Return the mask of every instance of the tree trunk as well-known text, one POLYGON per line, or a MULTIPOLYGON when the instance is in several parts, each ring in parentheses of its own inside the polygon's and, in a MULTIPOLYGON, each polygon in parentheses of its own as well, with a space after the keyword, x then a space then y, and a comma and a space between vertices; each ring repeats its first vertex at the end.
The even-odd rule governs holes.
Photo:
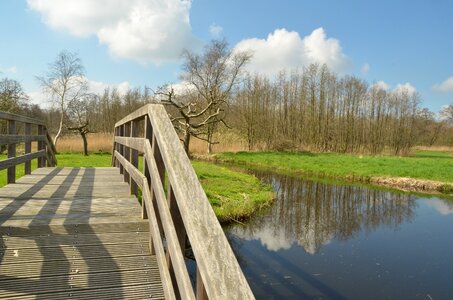
POLYGON ((62 111, 59 125, 59 127, 58 131, 54 139, 54 144, 56 148, 57 144, 57 143, 61 135, 63 124, 64 118, 64 114, 62 111))
POLYGON ((88 156, 88 145, 87 140, 86 133, 82 132, 80 133, 83 140, 83 145, 84 153, 83 151, 84 156, 88 156))
POLYGON ((190 158, 189 150, 190 140, 191 136, 189 130, 186 130, 184 133, 184 149, 189 158, 190 158))

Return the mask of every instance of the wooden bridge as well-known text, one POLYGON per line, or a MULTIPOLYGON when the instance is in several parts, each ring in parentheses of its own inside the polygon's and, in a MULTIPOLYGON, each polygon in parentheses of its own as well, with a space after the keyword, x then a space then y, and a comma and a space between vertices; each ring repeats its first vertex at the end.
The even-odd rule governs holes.
POLYGON ((0 170, 7 169, 8 185, 0 189, 0 298, 21 299, 255 299, 229 244, 163 107, 157 104, 148 104, 116 123, 111 168, 56 168, 55 150, 43 123, 37 120, 1 112, 0 119, 7 123, 8 134, 0 136, 0 145, 8 146, 8 158, 0 161, 0 170), (16 181, 16 167, 23 163, 25 175, 16 181), (139 155, 143 156, 142 171, 138 170, 139 155), (37 168, 32 173, 31 162, 37 158, 37 168), (187 265, 197 265, 190 273, 187 265), (142 206, 136 198, 141 198, 142 206))

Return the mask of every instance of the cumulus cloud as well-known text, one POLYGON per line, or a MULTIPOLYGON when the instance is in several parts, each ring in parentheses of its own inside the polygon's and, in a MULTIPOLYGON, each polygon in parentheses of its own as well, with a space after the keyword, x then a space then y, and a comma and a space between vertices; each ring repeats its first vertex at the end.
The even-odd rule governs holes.
POLYGON ((385 82, 381 80, 382 81, 379 81, 371 85, 373 86, 370 87, 380 89, 387 91, 390 89, 390 85, 385 82))
POLYGON ((210 25, 209 30, 210 33, 213 38, 218 38, 222 35, 223 29, 222 27, 214 23, 210 25))
POLYGON ((12 67, 0 68, 0 73, 12 74, 16 74, 17 72, 17 67, 15 66, 10 66, 12 67))
POLYGON ((407 82, 403 84, 397 84, 397 85, 394 90, 394 92, 399 93, 406 93, 410 96, 414 95, 417 92, 415 87, 411 84, 408 82, 407 82))
POLYGON ((434 91, 442 92, 447 93, 453 92, 453 76, 446 79, 446 80, 439 84, 434 85, 433 88, 434 91))
POLYGON ((349 62, 347 56, 343 53, 339 40, 332 38, 327 38, 326 34, 323 28, 318 28, 308 35, 302 38, 298 32, 282 29, 278 29, 268 35, 266 39, 251 38, 243 40, 235 46, 235 50, 240 51, 249 51, 254 54, 248 66, 249 71, 270 75, 274 75, 283 69, 293 69, 302 67, 312 63, 324 63, 332 69, 339 72, 345 71, 349 66, 349 62))
POLYGON ((123 95, 127 93, 131 88, 130 84, 128 81, 124 81, 118 84, 111 84, 105 83, 100 81, 88 80, 88 89, 90 93, 94 93, 100 95, 107 89, 111 90, 116 89, 118 93, 118 94, 123 95))
POLYGON ((45 23, 53 29, 67 31, 71 34, 79 37, 96 36, 101 43, 106 45, 113 56, 132 59, 141 63, 152 63, 157 64, 178 59, 183 49, 198 46, 199 42, 192 34, 189 17, 191 0, 131 0, 127 1, 119 0, 68 0, 64 1, 58 0, 27 0, 29 8, 40 13, 45 23))
MULTIPOLYGON (((127 93, 131 89, 131 85, 128 81, 124 81, 117 84, 111 84, 99 81, 92 80, 86 79, 88 84, 88 92, 100 95, 107 89, 111 90, 116 89, 119 95, 123 95, 127 93)), ((37 90, 35 91, 27 92, 28 96, 29 96, 32 103, 40 105, 44 107, 50 106, 51 102, 51 98, 45 93, 41 90, 37 90)))

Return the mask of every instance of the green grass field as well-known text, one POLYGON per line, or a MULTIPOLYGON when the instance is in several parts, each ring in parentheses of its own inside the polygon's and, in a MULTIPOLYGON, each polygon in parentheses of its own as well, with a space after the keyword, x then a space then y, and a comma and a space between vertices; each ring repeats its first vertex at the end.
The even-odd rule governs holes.
POLYGON ((412 156, 407 157, 387 156, 370 156, 330 153, 322 153, 322 154, 303 152, 251 152, 223 153, 215 156, 222 161, 226 161, 247 166, 251 168, 274 171, 279 173, 317 177, 325 177, 343 179, 354 179, 358 181, 366 181, 371 177, 408 177, 418 179, 434 180, 451 183, 453 182, 453 158, 452 154, 448 152, 426 151, 418 151, 412 156))
MULTIPOLYGON (((256 211, 270 203, 273 199, 274 195, 270 186, 262 184, 257 178, 252 175, 242 173, 234 172, 226 168, 215 165, 205 162, 193 162, 193 166, 208 197, 219 220, 224 222, 246 218, 256 211)), ((100 154, 93 154, 86 156, 76 153, 62 153, 57 155, 58 167, 107 167, 111 166, 111 155, 106 153, 100 154)), ((0 187, 6 185, 6 170, 0 171, 0 187)), ((24 168, 21 164, 16 171, 17 178, 23 176, 24 172, 24 168)), ((36 160, 33 160, 32 169, 36 169, 36 160)), ((139 169, 141 169, 142 159, 139 160, 139 169)), ((5 159, 4 154, 0 159, 5 159)))

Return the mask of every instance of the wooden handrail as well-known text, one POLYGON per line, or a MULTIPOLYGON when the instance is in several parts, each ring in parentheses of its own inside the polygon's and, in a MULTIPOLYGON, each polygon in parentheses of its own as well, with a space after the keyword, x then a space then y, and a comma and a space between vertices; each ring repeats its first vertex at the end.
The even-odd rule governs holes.
POLYGON ((8 153, 8 158, 0 161, 0 170, 7 169, 7 183, 15 183, 16 171, 16 165, 24 163, 25 165, 25 174, 31 174, 31 162, 34 158, 38 160, 38 167, 55 166, 57 162, 55 155, 56 152, 55 147, 48 133, 44 122, 39 120, 19 115, 0 111, 0 120, 6 120, 8 129, 7 127, 8 134, 0 136, 0 145, 7 145, 8 153), (24 155, 16 156, 17 144, 24 143, 24 155), (22 135, 17 134, 17 122, 24 123, 24 134, 22 135), (32 152, 32 142, 37 142, 37 151, 32 152), (36 128, 36 134, 32 134, 33 128, 34 125, 36 128))
POLYGON ((113 162, 131 185, 136 184, 142 191, 143 216, 149 218, 151 236, 150 251, 155 252, 163 280, 166 298, 199 299, 254 299, 253 294, 219 223, 163 106, 159 104, 149 104, 139 109, 115 124, 115 130, 113 162), (196 288, 193 290, 184 260, 184 254, 187 245, 190 245, 197 264, 196 288), (138 170, 137 152, 142 153, 144 158, 144 172, 138 170), (142 128, 143 136, 139 137, 137 128, 142 128), (167 185, 166 192, 163 184, 167 185))

